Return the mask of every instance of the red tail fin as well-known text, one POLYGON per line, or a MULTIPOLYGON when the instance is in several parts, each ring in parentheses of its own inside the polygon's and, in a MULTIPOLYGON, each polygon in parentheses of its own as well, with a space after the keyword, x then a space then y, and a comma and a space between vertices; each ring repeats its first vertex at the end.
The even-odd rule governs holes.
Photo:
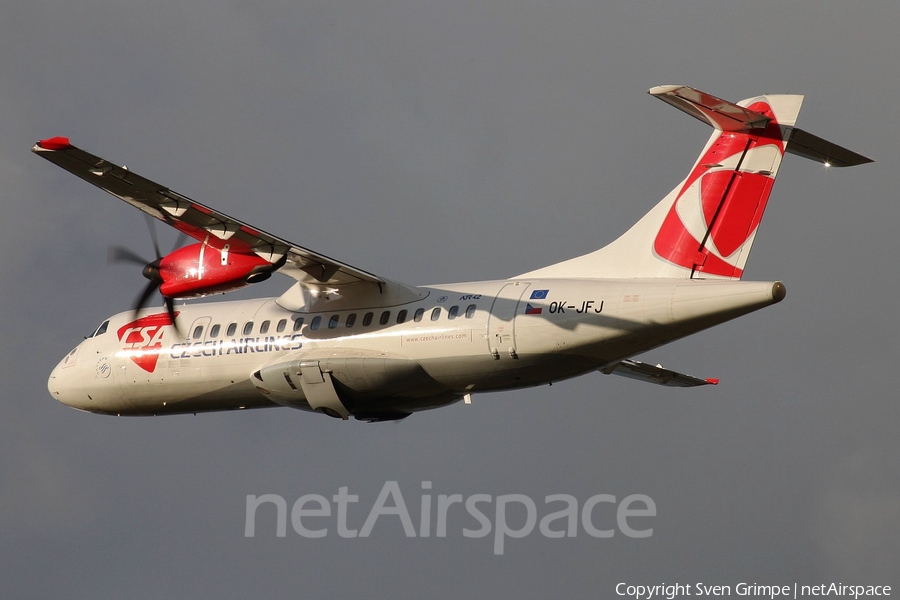
POLYGON ((867 158, 793 127, 804 97, 797 95, 767 95, 748 99, 734 104, 686 86, 661 86, 649 90, 651 94, 715 128, 714 132, 686 179, 622 236, 607 246, 588 254, 526 273, 519 277, 606 278, 716 278, 740 279, 785 151, 835 166, 848 166, 870 162, 867 158))
MULTIPOLYGON (((728 123, 732 130, 717 131, 678 192, 654 240, 653 251, 662 259, 690 270, 690 277, 715 276, 736 279, 740 278, 785 150, 785 134, 768 102, 759 100, 746 107, 746 112, 757 117, 751 126, 761 122, 765 126, 741 132, 733 121, 728 123)), ((796 110, 789 116, 791 126, 796 115, 796 110)))

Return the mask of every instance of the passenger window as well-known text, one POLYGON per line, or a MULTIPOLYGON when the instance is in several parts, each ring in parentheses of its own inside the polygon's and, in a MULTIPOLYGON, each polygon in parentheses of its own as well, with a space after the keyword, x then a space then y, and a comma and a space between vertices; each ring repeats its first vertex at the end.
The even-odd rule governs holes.
POLYGON ((253 328, 254 324, 253 321, 249 321, 243 326, 242 333, 244 335, 248 335, 252 333, 253 328))
POLYGON ((400 324, 405 322, 407 317, 408 311, 404 309, 399 312, 397 318, 397 323, 400 324))
POLYGON ((423 308, 418 308, 414 314, 414 321, 419 323, 422 319, 424 314, 425 309, 423 308))
POLYGON ((432 310, 431 317, 430 317, 432 321, 436 321, 439 319, 441 311, 440 307, 437 307, 432 310))
POLYGON ((316 330, 319 328, 321 321, 321 316, 317 316, 312 319, 310 326, 311 331, 312 330, 316 330))
POLYGON ((276 332, 279 333, 283 332, 285 330, 287 321, 286 319, 281 319, 277 324, 276 328, 276 332))
POLYGON ((472 304, 474 305, 469 305, 466 310, 465 317, 470 319, 474 317, 476 310, 476 305, 472 304))
POLYGON ((373 312, 369 312, 364 315, 362 323, 363 326, 367 326, 371 325, 373 318, 373 312))
POLYGON ((237 326, 237 323, 230 323, 227 328, 226 332, 226 336, 231 337, 235 335, 237 326))
POLYGON ((333 329, 336 328, 339 322, 339 315, 332 315, 329 320, 328 327, 329 329, 333 329))
POLYGON ((194 330, 192 334, 192 339, 196 340, 201 338, 202 336, 203 330, 203 326, 202 325, 198 325, 194 330))
POLYGON ((220 330, 220 325, 216 324, 211 327, 209 334, 209 338, 217 338, 219 334, 220 330))
POLYGON ((345 326, 349 328, 354 326, 356 319, 356 313, 352 313, 347 317, 346 321, 345 326))
POLYGON ((381 315, 380 320, 380 324, 383 325, 387 324, 390 318, 390 311, 384 311, 381 315))
POLYGON ((304 322, 304 318, 303 317, 299 317, 295 319, 294 318, 293 331, 295 332, 299 332, 304 322))
POLYGON ((451 320, 455 319, 457 317, 459 308, 458 306, 453 306, 449 309, 448 314, 448 319, 451 320))
POLYGON ((264 334, 268 332, 270 326, 270 322, 271 321, 267 320, 261 323, 260 330, 260 334, 264 334))

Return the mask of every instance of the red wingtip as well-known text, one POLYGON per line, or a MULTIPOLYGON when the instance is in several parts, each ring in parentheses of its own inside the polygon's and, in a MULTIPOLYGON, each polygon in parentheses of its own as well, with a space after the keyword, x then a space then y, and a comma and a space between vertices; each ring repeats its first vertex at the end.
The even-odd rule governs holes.
POLYGON ((69 138, 57 136, 36 142, 40 148, 47 150, 64 150, 72 147, 69 138))
POLYGON ((718 385, 719 381, 719 379, 717 378, 708 378, 704 380, 709 384, 716 385, 718 385))

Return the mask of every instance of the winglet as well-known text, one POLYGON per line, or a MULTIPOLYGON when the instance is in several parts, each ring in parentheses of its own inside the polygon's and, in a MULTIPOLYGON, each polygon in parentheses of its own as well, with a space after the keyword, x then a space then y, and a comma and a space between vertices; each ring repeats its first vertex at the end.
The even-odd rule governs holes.
POLYGON ((38 141, 33 149, 34 151, 45 150, 56 151, 70 149, 72 145, 67 137, 56 136, 54 137, 38 141))

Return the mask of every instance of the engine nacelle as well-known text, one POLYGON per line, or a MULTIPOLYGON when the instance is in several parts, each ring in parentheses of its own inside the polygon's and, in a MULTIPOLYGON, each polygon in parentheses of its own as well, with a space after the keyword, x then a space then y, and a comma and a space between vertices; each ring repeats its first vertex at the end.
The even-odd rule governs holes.
POLYGON ((176 250, 159 260, 158 264, 152 263, 145 268, 145 276, 152 279, 155 275, 160 282, 160 292, 167 298, 192 298, 231 291, 265 280, 281 265, 271 263, 255 254, 229 252, 227 245, 221 250, 202 243, 197 243, 176 250))

